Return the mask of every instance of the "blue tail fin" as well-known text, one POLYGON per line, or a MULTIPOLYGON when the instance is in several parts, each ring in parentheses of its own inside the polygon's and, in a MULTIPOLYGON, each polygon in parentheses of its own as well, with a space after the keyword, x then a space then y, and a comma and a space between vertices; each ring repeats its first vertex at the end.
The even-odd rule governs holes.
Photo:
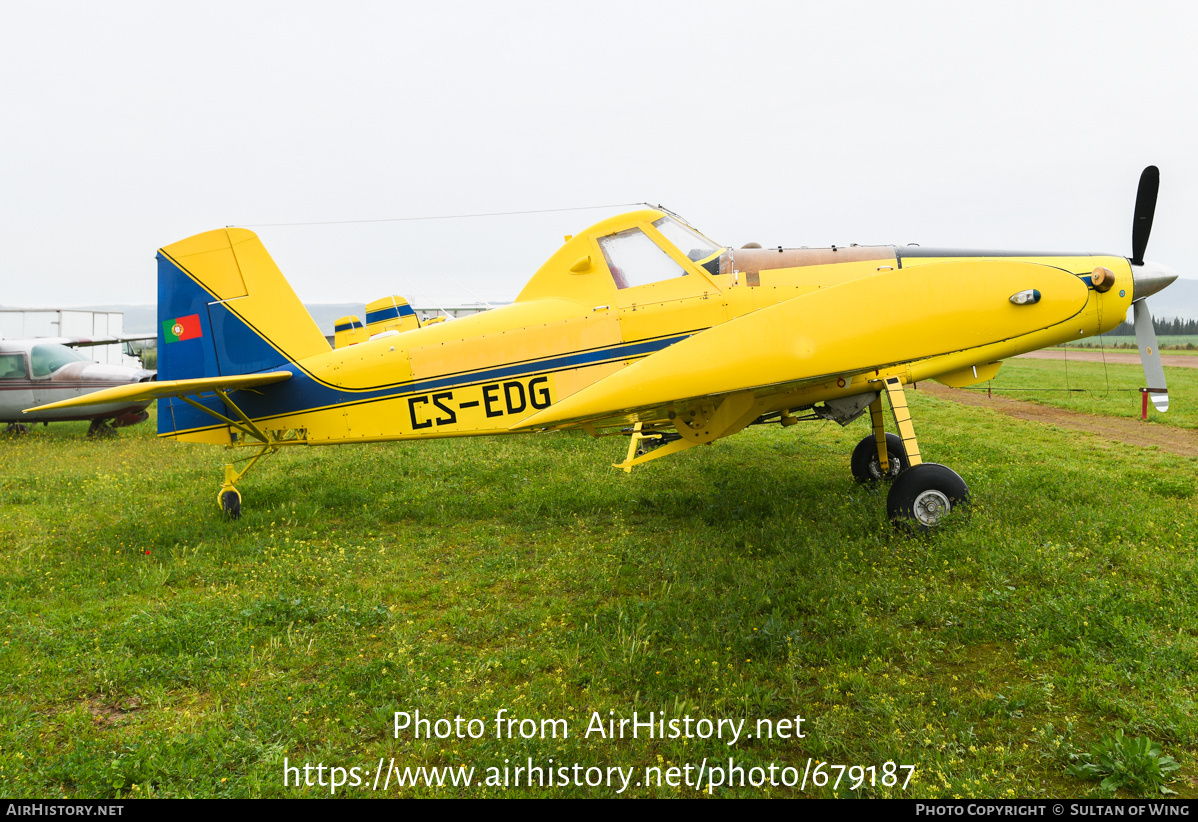
MULTIPOLYGON (((223 229, 198 235, 160 249, 158 256, 158 369, 160 381, 245 374, 282 369, 299 360, 329 350, 329 344, 254 233, 241 229, 223 229)), ((178 399, 159 400, 159 435, 203 427, 211 427, 213 419, 178 399)), ((200 402, 224 415, 229 413, 219 398, 204 398, 200 402)))

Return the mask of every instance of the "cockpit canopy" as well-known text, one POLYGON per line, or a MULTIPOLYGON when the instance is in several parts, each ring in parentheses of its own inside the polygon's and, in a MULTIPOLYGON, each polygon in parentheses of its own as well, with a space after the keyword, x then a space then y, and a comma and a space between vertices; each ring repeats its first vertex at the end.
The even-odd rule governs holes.
POLYGON ((684 253, 691 260, 700 264, 723 251, 723 247, 715 243, 692 228, 668 216, 656 221, 652 224, 662 235, 684 253))
MULTIPOLYGON (((598 238, 598 242, 617 288, 622 289, 653 283, 686 275, 687 271, 673 259, 638 226, 598 238)), ((691 260, 700 264, 720 254, 724 250, 694 230, 666 216, 653 222, 652 226, 691 260)))
POLYGON ((696 295, 718 288, 706 279, 701 274, 719 275, 721 257, 726 250, 676 217, 655 209, 646 209, 616 216, 597 223, 578 235, 568 236, 565 243, 534 275, 516 299, 517 303, 543 299, 564 299, 591 306, 680 298, 693 284, 696 295), (657 286, 642 292, 624 292, 646 286, 657 286))
POLYGON ((31 371, 34 378, 48 376, 64 366, 74 362, 92 362, 88 358, 66 346, 53 343, 35 344, 30 353, 31 371))

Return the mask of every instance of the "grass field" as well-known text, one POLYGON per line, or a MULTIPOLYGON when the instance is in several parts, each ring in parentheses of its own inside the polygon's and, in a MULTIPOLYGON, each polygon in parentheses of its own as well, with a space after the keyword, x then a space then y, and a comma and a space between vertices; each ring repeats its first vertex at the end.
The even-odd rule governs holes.
POLYGON ((611 796, 617 787, 370 787, 377 765, 474 767, 480 783, 489 769, 520 764, 636 768, 625 796, 695 796, 695 787, 642 784, 646 768, 741 766, 862 766, 834 786, 714 788, 716 796, 1097 797, 1099 783, 1074 777, 1067 764, 1117 729, 1151 737, 1183 765, 1170 787, 1183 796, 1198 797, 1196 461, 1030 424, 911 392, 924 458, 953 466, 970 483, 975 505, 932 538, 900 537, 885 519, 884 494, 850 481, 847 456, 867 426, 761 427, 627 474, 611 469, 625 443, 566 435, 297 450, 271 458, 242 484, 247 513, 238 523, 220 519, 214 501, 225 451, 156 441, 148 424, 99 443, 84 439, 85 423, 53 426, 0 444, 0 608, 0 793, 8 797, 328 796, 330 787, 283 787, 284 763, 363 768, 367 785, 337 790, 337 795, 611 796), (592 717, 629 719, 633 712, 749 721, 803 718, 801 739, 609 739, 583 735, 592 717), (415 739, 408 729, 393 738, 393 713, 418 711, 426 718, 486 719, 483 738, 415 739), (499 710, 516 719, 567 719, 569 738, 494 738, 499 710), (915 767, 906 789, 884 783, 886 762, 915 767))
MULTIPOLYGON (((1004 361, 995 380, 975 386, 974 390, 988 390, 1015 398, 1087 413, 1139 419, 1142 411, 1142 398, 1138 388, 1144 385, 1143 368, 1137 363, 1108 363, 1012 358, 1004 361)), ((1170 409, 1162 415, 1149 405, 1149 420, 1152 424, 1198 429, 1198 369, 1164 366, 1170 397, 1170 409)))

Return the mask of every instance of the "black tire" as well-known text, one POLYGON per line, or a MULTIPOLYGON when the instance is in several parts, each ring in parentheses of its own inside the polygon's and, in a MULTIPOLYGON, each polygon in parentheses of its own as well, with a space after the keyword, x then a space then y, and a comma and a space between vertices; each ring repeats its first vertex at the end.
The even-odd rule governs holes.
POLYGON ((850 463, 853 476, 858 482, 874 482, 880 480, 892 480, 909 467, 905 451, 901 439, 894 433, 886 433, 887 450, 890 469, 886 476, 882 475, 878 458, 875 438, 872 433, 858 443, 852 454, 850 463))
POLYGON ((969 489, 961 477, 946 466, 934 463, 922 463, 901 473, 889 490, 887 500, 888 515, 897 528, 914 532, 928 532, 943 524, 945 517, 957 509, 967 507, 969 500, 969 489))
POLYGON ((221 508, 226 517, 232 520, 236 520, 240 518, 241 514, 241 499, 239 493, 235 490, 230 490, 222 493, 220 498, 221 508))
POLYGON ((91 422, 86 436, 90 439, 105 439, 116 435, 116 431, 107 424, 106 420, 100 419, 96 419, 91 422))

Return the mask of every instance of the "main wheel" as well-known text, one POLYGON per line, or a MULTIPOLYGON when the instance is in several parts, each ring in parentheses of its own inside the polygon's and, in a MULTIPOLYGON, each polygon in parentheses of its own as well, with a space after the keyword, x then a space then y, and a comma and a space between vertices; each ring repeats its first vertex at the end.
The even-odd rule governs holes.
POLYGON ((9 423, 6 428, 6 432, 15 436, 22 436, 28 433, 29 429, 27 425, 22 423, 9 423))
POLYGON ((896 527, 923 532, 933 529, 940 525, 951 511, 967 505, 969 501, 969 489, 960 476, 945 466, 934 463, 923 463, 905 471, 895 480, 888 493, 887 501, 888 515, 896 527))
POLYGON ((892 480, 909 467, 905 450, 899 436, 887 432, 886 437, 889 471, 883 477, 878 456, 875 438, 872 433, 860 441, 853 451, 850 464, 853 477, 860 482, 870 482, 880 480, 892 480))
POLYGON ((98 439, 114 436, 116 432, 113 428, 109 427, 105 419, 93 419, 90 424, 87 434, 87 438, 98 439))
POLYGON ((218 500, 222 511, 227 518, 234 520, 239 519, 241 514, 241 497, 238 491, 234 487, 227 490, 223 490, 219 495, 218 500))

